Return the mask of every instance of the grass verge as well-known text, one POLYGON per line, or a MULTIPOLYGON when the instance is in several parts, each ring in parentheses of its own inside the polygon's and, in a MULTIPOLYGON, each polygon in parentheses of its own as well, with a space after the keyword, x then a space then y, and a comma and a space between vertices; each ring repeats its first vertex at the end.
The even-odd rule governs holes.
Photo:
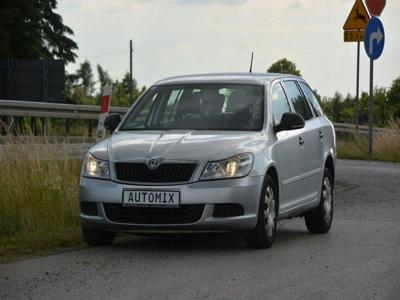
POLYGON ((337 138, 337 146, 338 158, 347 159, 374 160, 400 163, 400 125, 391 122, 390 128, 382 132, 374 133, 373 150, 372 156, 369 156, 368 151, 368 137, 365 135, 356 135, 352 134, 337 138))
POLYGON ((0 154, 0 262, 6 262, 20 257, 41 254, 60 247, 79 245, 81 241, 78 201, 79 178, 82 161, 73 157, 68 149, 68 145, 56 147, 35 144, 34 139, 27 137, 5 146, 0 154))

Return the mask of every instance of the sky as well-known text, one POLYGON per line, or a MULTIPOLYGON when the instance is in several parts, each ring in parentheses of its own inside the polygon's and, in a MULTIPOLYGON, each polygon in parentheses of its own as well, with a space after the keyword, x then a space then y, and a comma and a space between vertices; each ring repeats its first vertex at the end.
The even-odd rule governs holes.
MULTIPOLYGON (((159 79, 179 75, 219 72, 248 72, 251 52, 254 52, 253 72, 264 72, 274 62, 285 57, 296 63, 303 77, 323 96, 333 96, 337 90, 344 95, 348 93, 354 95, 356 88, 356 71, 357 43, 344 43, 343 38, 343 26, 355 0, 59 0, 57 11, 63 18, 65 24, 72 28, 74 34, 73 38, 79 46, 77 62, 66 67, 71 74, 86 58, 91 62, 93 69, 99 64, 108 71, 113 79, 121 79, 124 73, 129 71, 129 39, 133 40, 133 75, 139 86, 149 86, 159 79)), ((380 18, 385 28, 385 48, 382 55, 374 64, 374 85, 389 87, 394 79, 400 76, 400 0, 388 0, 385 9, 380 18)), ((360 89, 367 92, 369 85, 369 60, 361 43, 360 89)))

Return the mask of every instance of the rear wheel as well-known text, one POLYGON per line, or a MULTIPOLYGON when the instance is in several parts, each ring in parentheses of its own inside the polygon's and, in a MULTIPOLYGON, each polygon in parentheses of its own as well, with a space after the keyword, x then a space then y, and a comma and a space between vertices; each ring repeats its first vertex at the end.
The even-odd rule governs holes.
POLYGON ((249 247, 254 248, 270 248, 273 243, 275 238, 277 221, 278 209, 278 202, 277 191, 275 183, 273 179, 270 175, 267 175, 262 192, 259 206, 257 226, 253 230, 246 234, 246 240, 249 247))
POLYGON ((84 227, 82 227, 82 229, 83 237, 86 243, 90 246, 101 246, 108 245, 112 244, 115 238, 116 233, 114 232, 104 231, 100 231, 95 229, 84 227))
POLYGON ((320 203, 318 207, 305 215, 305 223, 308 230, 312 233, 327 233, 330 229, 332 223, 333 215, 333 181, 332 176, 329 169, 325 168, 323 177, 321 195, 320 203))

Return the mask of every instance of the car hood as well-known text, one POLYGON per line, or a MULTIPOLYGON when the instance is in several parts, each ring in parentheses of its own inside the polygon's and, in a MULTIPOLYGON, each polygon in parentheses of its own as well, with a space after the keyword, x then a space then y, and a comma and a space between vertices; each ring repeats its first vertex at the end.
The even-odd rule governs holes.
MULTIPOLYGON (((112 135, 108 141, 108 156, 111 161, 142 161, 151 158, 161 158, 164 160, 215 160, 224 159, 236 154, 247 152, 254 152, 265 145, 264 133, 260 132, 236 132, 194 131, 175 130, 171 131, 143 131, 117 132, 112 135)), ((97 151, 101 152, 100 147, 97 151)))

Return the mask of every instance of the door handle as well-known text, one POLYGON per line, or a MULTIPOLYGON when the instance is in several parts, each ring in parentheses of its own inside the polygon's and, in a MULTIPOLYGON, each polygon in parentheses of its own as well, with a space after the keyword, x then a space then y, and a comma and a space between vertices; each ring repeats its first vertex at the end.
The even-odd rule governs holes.
POLYGON ((304 139, 303 141, 302 137, 299 137, 299 141, 298 142, 301 147, 304 143, 304 139))
POLYGON ((319 134, 320 139, 321 139, 325 136, 324 135, 320 129, 319 134))

